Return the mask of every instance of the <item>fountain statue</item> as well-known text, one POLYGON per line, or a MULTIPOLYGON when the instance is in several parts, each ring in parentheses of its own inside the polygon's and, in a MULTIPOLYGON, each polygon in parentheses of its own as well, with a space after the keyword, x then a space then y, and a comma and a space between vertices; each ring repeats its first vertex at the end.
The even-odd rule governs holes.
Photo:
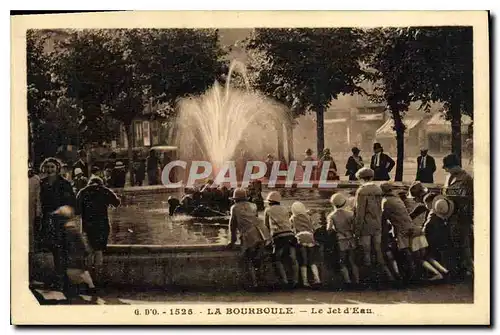
POLYGON ((226 162, 231 160, 236 161, 237 168, 247 160, 264 160, 267 153, 275 151, 277 140, 276 129, 281 129, 285 115, 284 106, 273 100, 251 89, 244 64, 238 61, 233 61, 230 66, 225 87, 216 82, 203 94, 182 99, 178 102, 179 114, 176 123, 176 141, 179 148, 179 158, 185 161, 202 160, 211 162, 213 174, 226 162), (235 70, 243 77, 245 89, 231 87, 231 79, 235 70))

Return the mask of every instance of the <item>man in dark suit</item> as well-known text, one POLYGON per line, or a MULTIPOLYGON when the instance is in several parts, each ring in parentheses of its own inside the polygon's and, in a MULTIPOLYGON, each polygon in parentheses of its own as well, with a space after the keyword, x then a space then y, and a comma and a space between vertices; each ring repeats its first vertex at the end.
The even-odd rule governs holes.
POLYGON ((74 172, 76 168, 80 168, 82 171, 84 177, 88 178, 89 176, 89 170, 87 160, 87 155, 85 151, 83 150, 79 150, 78 152, 79 158, 79 160, 73 165, 72 174, 72 179, 76 178, 75 177, 74 172))
POLYGON ((374 172, 374 176, 373 180, 375 181, 390 180, 390 176, 389 174, 395 165, 395 161, 390 157, 387 154, 383 153, 383 148, 380 143, 374 143, 373 148, 374 154, 371 159, 370 167, 374 172))
POLYGON ((421 149, 421 155, 417 159, 417 166, 416 181, 419 181, 423 183, 433 183, 433 175, 436 170, 436 166, 434 158, 428 154, 428 149, 421 149))

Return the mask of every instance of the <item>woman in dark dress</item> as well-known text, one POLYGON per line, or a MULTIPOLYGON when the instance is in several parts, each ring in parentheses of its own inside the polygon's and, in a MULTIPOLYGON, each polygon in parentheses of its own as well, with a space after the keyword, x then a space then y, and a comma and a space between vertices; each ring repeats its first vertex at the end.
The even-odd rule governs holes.
POLYGON ((346 166, 346 176, 349 176, 349 181, 353 181, 357 180, 356 176, 356 172, 361 168, 364 167, 364 164, 361 156, 359 156, 360 151, 358 147, 353 147, 351 151, 352 151, 353 155, 351 155, 348 159, 346 166))
POLYGON ((73 216, 76 201, 71 183, 65 179, 60 175, 61 163, 56 159, 51 157, 46 159, 41 165, 41 171, 47 175, 41 180, 40 187, 40 199, 42 211, 41 238, 42 237, 42 245, 52 253, 54 260, 54 265, 56 278, 52 285, 56 289, 63 290, 67 289, 68 279, 66 274, 68 258, 68 251, 65 246, 64 227, 69 218, 73 216))

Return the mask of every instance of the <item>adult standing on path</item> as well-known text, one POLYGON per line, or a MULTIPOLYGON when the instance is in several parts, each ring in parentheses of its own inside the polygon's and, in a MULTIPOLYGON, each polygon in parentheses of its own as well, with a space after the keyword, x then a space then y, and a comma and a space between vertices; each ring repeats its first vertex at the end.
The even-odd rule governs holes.
POLYGON ((147 169, 148 181, 148 185, 156 185, 158 181, 158 167, 159 163, 155 150, 151 149, 147 158, 147 169))
POLYGON ((359 156, 360 150, 359 148, 355 147, 351 148, 352 154, 348 159, 346 166, 346 176, 349 176, 349 181, 353 181, 357 180, 356 176, 356 172, 363 167, 364 167, 364 164, 361 156, 359 156))
POLYGON ((89 177, 89 167, 87 161, 87 155, 85 151, 83 150, 79 150, 78 152, 79 160, 75 163, 73 165, 71 178, 75 180, 75 172, 74 174, 75 169, 80 168, 82 172, 84 177, 87 178, 89 177))
POLYGON ((319 175, 318 177, 321 177, 323 166, 328 160, 330 164, 327 175, 327 180, 339 180, 338 172, 337 167, 332 156, 329 148, 325 148, 321 156, 320 160, 319 175))
POLYGON ((40 197, 42 212, 42 233, 46 246, 53 254, 56 278, 53 285, 56 289, 65 290, 68 284, 66 275, 68 256, 68 251, 65 247, 64 238, 64 226, 68 219, 73 216, 76 200, 71 183, 59 175, 61 166, 58 160, 54 158, 48 158, 41 164, 41 169, 47 176, 41 180, 40 191, 40 197))
POLYGON ((103 180, 97 177, 93 177, 89 182, 88 186, 82 189, 77 196, 77 213, 81 215, 83 230, 87 236, 88 242, 92 251, 92 257, 91 262, 94 267, 96 277, 99 278, 103 262, 103 252, 107 246, 110 229, 108 214, 108 206, 118 207, 120 204, 120 200, 114 192, 108 188, 104 186, 103 180))
POLYGON ((30 163, 28 168, 29 186, 29 251, 29 267, 30 273, 29 277, 31 282, 33 278, 32 277, 31 269, 33 253, 37 251, 36 245, 37 237, 38 239, 37 233, 40 227, 41 210, 40 193, 40 180, 39 176, 35 173, 33 168, 30 163))
MULTIPOLYGON (((316 160, 313 156, 313 152, 310 148, 305 151, 306 156, 303 161, 316 161, 316 160)), ((310 178, 310 180, 317 180, 317 166, 313 166, 312 168, 312 172, 310 178)))
POLYGON ((443 157, 443 167, 448 174, 443 190, 444 195, 449 199, 453 201, 455 206, 455 211, 448 221, 449 225, 452 248, 451 254, 455 256, 452 263, 455 263, 451 270, 455 272, 464 272, 468 276, 473 274, 473 264, 471 243, 473 238, 473 202, 474 190, 473 179, 465 170, 460 167, 460 161, 456 155, 451 154, 443 157))
POLYGON ((433 175, 436 170, 436 166, 434 158, 428 154, 428 149, 424 148, 420 150, 421 154, 417 159, 417 171, 415 180, 424 183, 433 183, 434 181, 433 175))
POLYGON ((389 156, 383 152, 383 146, 379 143, 374 143, 373 148, 374 153, 371 160, 370 168, 374 171, 374 175, 373 180, 376 181, 386 181, 391 179, 389 174, 395 165, 395 161, 389 156))

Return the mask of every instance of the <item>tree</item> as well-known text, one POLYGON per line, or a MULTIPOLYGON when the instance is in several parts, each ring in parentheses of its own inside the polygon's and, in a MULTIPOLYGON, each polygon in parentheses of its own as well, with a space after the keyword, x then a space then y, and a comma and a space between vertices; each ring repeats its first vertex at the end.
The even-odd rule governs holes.
MULTIPOLYGON (((291 86, 281 74, 274 72, 270 64, 266 59, 264 53, 258 50, 249 48, 249 40, 244 41, 247 50, 248 60, 247 64, 249 81, 251 86, 255 89, 283 104, 286 110, 284 119, 287 137, 286 139, 288 148, 288 161, 294 160, 293 143, 293 129, 296 122, 295 119, 300 116, 305 114, 306 108, 300 99, 300 94, 293 91, 291 86)), ((275 125, 278 132, 278 159, 283 159, 284 146, 282 132, 283 123, 275 125)))
MULTIPOLYGON (((220 72, 219 63, 220 52, 213 31, 185 29, 114 29, 112 30, 92 30, 74 31, 64 44, 58 60, 60 77, 66 85, 68 95, 80 101, 83 112, 82 124, 87 127, 101 121, 108 116, 120 121, 124 127, 129 144, 128 151, 129 162, 132 162, 132 121, 145 110, 148 104, 173 106, 176 99, 184 95, 198 93, 206 89, 216 79, 216 75, 220 72)), ((173 113, 174 107, 161 109, 162 116, 166 117, 173 113)), ((132 178, 132 164, 129 164, 129 173, 132 178)))
POLYGON ((365 92, 359 85, 364 75, 360 61, 363 55, 363 47, 360 42, 363 36, 361 30, 349 28, 337 28, 293 29, 256 29, 249 42, 249 49, 261 51, 266 62, 264 71, 260 72, 262 76, 259 80, 265 93, 277 96, 276 90, 279 86, 283 86, 285 100, 290 101, 293 93, 300 104, 315 111, 317 118, 317 147, 318 153, 322 152, 324 145, 324 112, 332 100, 342 93, 347 94, 365 92))
POLYGON ((389 28, 368 30, 365 35, 365 45, 370 56, 368 60, 368 66, 375 71, 370 79, 377 83, 376 93, 373 99, 386 102, 394 121, 394 129, 396 133, 397 147, 397 163, 395 180, 402 181, 404 152, 404 136, 405 128, 403 119, 410 102, 421 102, 420 108, 429 111, 431 102, 443 102, 445 107, 447 119, 452 121, 452 152, 461 158, 461 117, 462 113, 473 116, 473 94, 472 83, 473 79, 472 64, 472 29, 467 27, 411 27, 409 28, 389 28))
POLYGON ((420 100, 426 103, 439 101, 444 103, 447 119, 451 120, 452 132, 452 152, 460 158, 462 157, 461 122, 462 113, 473 117, 473 32, 472 27, 444 27, 419 27, 406 29, 406 34, 409 38, 409 42, 411 54, 412 74, 414 100, 420 100))
POLYGON ((51 128, 50 134, 56 132, 55 128, 43 125, 47 115, 51 110, 58 98, 58 87, 52 76, 52 55, 44 50, 44 45, 47 37, 38 31, 34 30, 28 30, 26 38, 27 62, 27 92, 28 124, 29 128, 28 135, 29 155, 35 166, 38 166, 43 158, 54 155, 57 149, 57 136, 42 136, 41 129, 46 129, 51 128))
POLYGON ((371 96, 372 100, 386 103, 393 119, 396 136, 397 150, 397 161, 396 166, 395 181, 402 181, 403 177, 404 149, 404 135, 406 128, 403 121, 404 115, 410 104, 412 97, 412 88, 408 80, 410 60, 408 56, 408 50, 407 39, 401 30, 394 28, 387 28, 383 29, 373 29, 366 32, 364 43, 367 51, 367 66, 371 72, 370 78, 375 84, 375 92, 371 96))

